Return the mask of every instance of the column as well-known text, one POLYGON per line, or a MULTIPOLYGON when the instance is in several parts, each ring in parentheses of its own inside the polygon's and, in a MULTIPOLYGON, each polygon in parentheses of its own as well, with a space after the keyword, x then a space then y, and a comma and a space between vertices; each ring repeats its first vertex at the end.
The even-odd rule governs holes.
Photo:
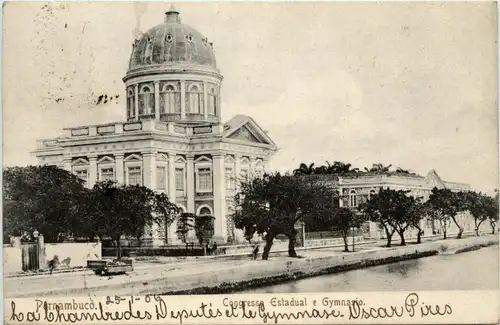
MULTIPOLYGON (((175 168, 175 160, 176 156, 172 153, 168 153, 168 195, 171 203, 176 203, 176 191, 175 168)), ((179 243, 176 234, 176 225, 175 221, 168 227, 167 244, 175 244, 179 243)))
POLYGON ((203 86, 204 90, 204 118, 207 119, 208 119, 208 86, 207 82, 204 82, 203 86))
POLYGON ((213 188, 214 198, 215 236, 218 238, 214 239, 220 244, 225 243, 227 239, 226 218, 226 206, 225 183, 224 181, 225 171, 224 155, 213 155, 213 188))
POLYGON ((71 157, 65 157, 63 160, 63 169, 67 171, 72 172, 72 167, 71 163, 72 161, 71 157))
POLYGON ((160 81, 156 80, 154 82, 155 104, 155 120, 158 121, 160 120, 160 102, 159 98, 160 94, 159 89, 159 82, 160 81))
POLYGON ((185 88, 185 80, 181 80, 180 83, 180 92, 181 110, 181 119, 185 119, 186 113, 186 109, 185 105, 186 101, 185 96, 186 95, 185 88))
MULTIPOLYGON (((156 152, 152 151, 147 152, 143 152, 143 169, 142 167, 143 175, 143 182, 144 186, 149 188, 154 191, 156 188, 156 179, 155 175, 156 169, 156 152)), ((159 230, 159 226, 157 223, 153 223, 151 229, 146 229, 144 238, 151 238, 151 244, 154 246, 158 246, 163 243, 160 237, 159 230), (150 234, 151 231, 152 237, 150 234)))
POLYGON ((139 92, 138 84, 135 84, 134 95, 135 96, 134 100, 135 106, 134 104, 135 114, 135 120, 138 121, 139 119, 139 103, 138 90, 139 92))
POLYGON ((115 164, 116 178, 116 182, 120 184, 125 184, 124 177, 124 163, 123 158, 124 160, 124 154, 116 154, 114 155, 115 159, 115 164))
POLYGON ((194 196, 195 192, 194 181, 194 157, 193 155, 189 155, 185 158, 187 158, 187 165, 186 170, 187 182, 186 186, 187 194, 187 212, 191 213, 195 213, 194 196))
POLYGON ((93 188, 95 184, 97 181, 97 156, 89 156, 89 179, 88 177, 89 188, 93 188))

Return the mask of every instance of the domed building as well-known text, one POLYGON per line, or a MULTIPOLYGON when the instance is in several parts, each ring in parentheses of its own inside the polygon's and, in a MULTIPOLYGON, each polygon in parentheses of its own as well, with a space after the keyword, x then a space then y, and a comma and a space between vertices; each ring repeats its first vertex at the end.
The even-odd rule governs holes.
MULTIPOLYGON (((250 116, 238 115, 225 122, 221 122, 222 112, 220 92, 223 78, 217 66, 212 43, 195 29, 181 22, 179 12, 172 8, 165 14, 164 23, 152 28, 134 42, 128 69, 124 78, 126 94, 126 120, 118 122, 67 128, 59 138, 39 140, 35 154, 40 164, 56 165, 74 173, 86 182, 86 186, 91 187, 98 181, 111 180, 124 184, 139 184, 164 193, 185 212, 214 216, 214 238, 219 245, 239 238, 229 217, 232 209, 232 199, 238 178, 258 176, 264 172, 277 147, 265 131, 250 116)), ((152 245, 178 244, 174 224, 146 230, 146 236, 152 245)))

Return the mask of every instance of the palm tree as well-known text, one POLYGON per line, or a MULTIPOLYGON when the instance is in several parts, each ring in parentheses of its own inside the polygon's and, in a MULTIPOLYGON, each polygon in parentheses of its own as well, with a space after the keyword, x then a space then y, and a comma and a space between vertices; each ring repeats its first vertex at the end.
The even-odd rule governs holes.
POLYGON ((365 167, 365 171, 367 172, 371 172, 379 174, 381 174, 389 172, 391 167, 392 167, 392 164, 385 166, 381 163, 374 163, 370 169, 369 169, 365 167))
POLYGON ((352 165, 353 164, 347 163, 345 163, 336 161, 335 163, 334 161, 334 167, 336 171, 337 174, 343 175, 347 174, 356 173, 360 171, 358 170, 360 169, 356 168, 351 169, 352 165))
POLYGON ((298 169, 295 169, 293 172, 294 175, 309 175, 314 174, 314 169, 315 171, 314 165, 316 164, 312 163, 309 166, 304 163, 301 163, 298 169))

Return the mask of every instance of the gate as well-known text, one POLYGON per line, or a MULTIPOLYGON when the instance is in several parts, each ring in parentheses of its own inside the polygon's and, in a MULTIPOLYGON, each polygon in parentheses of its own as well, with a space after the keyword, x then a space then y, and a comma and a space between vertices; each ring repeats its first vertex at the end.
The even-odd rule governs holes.
POLYGON ((29 242, 21 244, 22 254, 22 267, 23 271, 37 271, 45 268, 44 262, 45 258, 44 253, 42 248, 43 246, 36 242, 29 242))

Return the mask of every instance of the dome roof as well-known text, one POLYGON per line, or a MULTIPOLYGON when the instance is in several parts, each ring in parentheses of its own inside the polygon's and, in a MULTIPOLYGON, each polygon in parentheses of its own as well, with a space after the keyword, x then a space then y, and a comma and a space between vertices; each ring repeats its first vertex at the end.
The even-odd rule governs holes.
POLYGON ((206 37, 190 26, 181 23, 178 10, 171 8, 166 14, 164 23, 156 26, 152 28, 135 41, 129 64, 129 70, 154 65, 171 65, 180 63, 192 65, 199 65, 217 70, 215 58, 212 45, 206 37))

